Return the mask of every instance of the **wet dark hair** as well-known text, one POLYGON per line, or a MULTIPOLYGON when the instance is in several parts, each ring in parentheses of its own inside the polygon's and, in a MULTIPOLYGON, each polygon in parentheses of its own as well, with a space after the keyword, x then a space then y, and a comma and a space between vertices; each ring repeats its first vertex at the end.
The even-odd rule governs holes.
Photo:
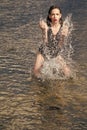
MULTIPOLYGON (((51 24, 51 18, 50 20, 49 16, 51 13, 53 9, 58 9, 62 15, 62 11, 61 11, 60 7, 56 6, 57 5, 52 5, 49 9, 47 19, 47 25, 50 26, 51 26, 50 22, 51 24)), ((59 23, 60 21, 61 27, 63 25, 63 21, 61 16, 59 23)))

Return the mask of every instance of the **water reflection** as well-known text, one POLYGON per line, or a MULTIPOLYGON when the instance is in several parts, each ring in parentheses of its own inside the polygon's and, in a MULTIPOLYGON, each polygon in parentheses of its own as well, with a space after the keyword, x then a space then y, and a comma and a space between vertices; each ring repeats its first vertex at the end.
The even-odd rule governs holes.
POLYGON ((87 39, 86 34, 87 27, 86 22, 87 2, 84 0, 75 1, 63 0, 55 1, 51 0, 50 5, 53 3, 57 3, 61 5, 61 6, 64 11, 64 16, 70 11, 72 12, 75 29, 73 36, 73 44, 75 51, 74 59, 77 63, 78 67, 77 79, 73 80, 56 80, 50 81, 52 80, 47 80, 43 82, 40 82, 35 79, 29 80, 31 77, 31 70, 33 67, 34 62, 36 53, 40 42, 41 42, 41 36, 40 31, 38 28, 39 12, 45 16, 47 11, 46 7, 49 2, 48 0, 44 2, 44 0, 39 1, 32 1, 28 0, 25 2, 21 0, 17 1, 4 0, 0 2, 0 12, 1 10, 0 17, 1 22, 0 25, 0 42, 1 40, 0 47, 0 129, 3 130, 47 130, 45 129, 52 130, 87 130, 87 121, 86 117, 87 109, 86 104, 87 97, 86 95, 87 91, 86 87, 87 81, 86 82, 87 76, 86 48, 86 44, 87 39), (40 5, 43 8, 39 8, 40 5), (46 9, 43 12, 42 9, 46 9), (38 31, 38 35, 36 35, 38 31))

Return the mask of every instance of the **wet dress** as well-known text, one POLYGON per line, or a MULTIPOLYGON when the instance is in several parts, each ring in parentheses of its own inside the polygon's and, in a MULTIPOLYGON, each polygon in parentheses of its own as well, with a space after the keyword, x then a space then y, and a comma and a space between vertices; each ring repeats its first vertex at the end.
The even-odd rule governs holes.
POLYGON ((57 57, 61 49, 60 49, 59 45, 61 33, 61 26, 60 28, 56 35, 53 35, 52 29, 49 27, 47 33, 47 38, 48 42, 46 43, 41 44, 40 48, 39 46, 39 51, 43 56, 45 58, 53 58, 57 57))

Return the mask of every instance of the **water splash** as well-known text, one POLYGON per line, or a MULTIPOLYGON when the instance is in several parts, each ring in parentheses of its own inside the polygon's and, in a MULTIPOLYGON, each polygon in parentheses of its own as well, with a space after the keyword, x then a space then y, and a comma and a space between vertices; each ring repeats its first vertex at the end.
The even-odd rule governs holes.
POLYGON ((69 32, 68 30, 68 34, 67 37, 64 37, 64 43, 62 48, 57 58, 50 58, 50 56, 48 50, 45 48, 44 48, 47 55, 47 61, 46 59, 41 70, 42 78, 47 79, 66 79, 67 77, 64 73, 63 68, 66 64, 69 67, 70 71, 70 76, 67 78, 73 77, 71 78, 75 78, 76 76, 76 72, 74 66, 75 64, 73 60, 72 59, 72 55, 74 51, 74 50, 71 44, 72 42, 72 38, 73 24, 71 19, 72 15, 73 14, 68 14, 63 23, 62 30, 67 28, 65 27, 68 27, 69 32), (64 59, 65 60, 61 60, 60 56, 64 59))

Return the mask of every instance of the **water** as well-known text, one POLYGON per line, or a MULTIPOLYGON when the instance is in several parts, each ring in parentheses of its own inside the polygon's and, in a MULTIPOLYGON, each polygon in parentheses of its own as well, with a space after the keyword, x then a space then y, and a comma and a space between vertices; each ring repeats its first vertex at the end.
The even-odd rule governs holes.
POLYGON ((50 0, 50 4, 48 0, 45 1, 43 0, 32 1, 28 0, 24 1, 2 0, 0 2, 0 130, 47 130, 45 129, 52 130, 86 130, 87 128, 87 88, 86 90, 87 82, 87 50, 86 52, 87 46, 87 35, 86 37, 87 31, 87 0, 80 1, 82 0, 73 1, 69 0, 62 0, 56 1, 50 0), (31 71, 33 67, 38 47, 41 41, 41 31, 38 26, 38 22, 41 15, 46 16, 46 13, 50 5, 55 3, 57 3, 62 7, 64 18, 68 13, 72 13, 72 18, 74 25, 75 30, 73 32, 72 36, 73 40, 72 41, 72 45, 74 49, 74 53, 73 58, 75 62, 76 60, 78 70, 77 77, 79 78, 72 80, 47 80, 43 82, 39 82, 35 79, 30 80, 31 76, 31 71))

